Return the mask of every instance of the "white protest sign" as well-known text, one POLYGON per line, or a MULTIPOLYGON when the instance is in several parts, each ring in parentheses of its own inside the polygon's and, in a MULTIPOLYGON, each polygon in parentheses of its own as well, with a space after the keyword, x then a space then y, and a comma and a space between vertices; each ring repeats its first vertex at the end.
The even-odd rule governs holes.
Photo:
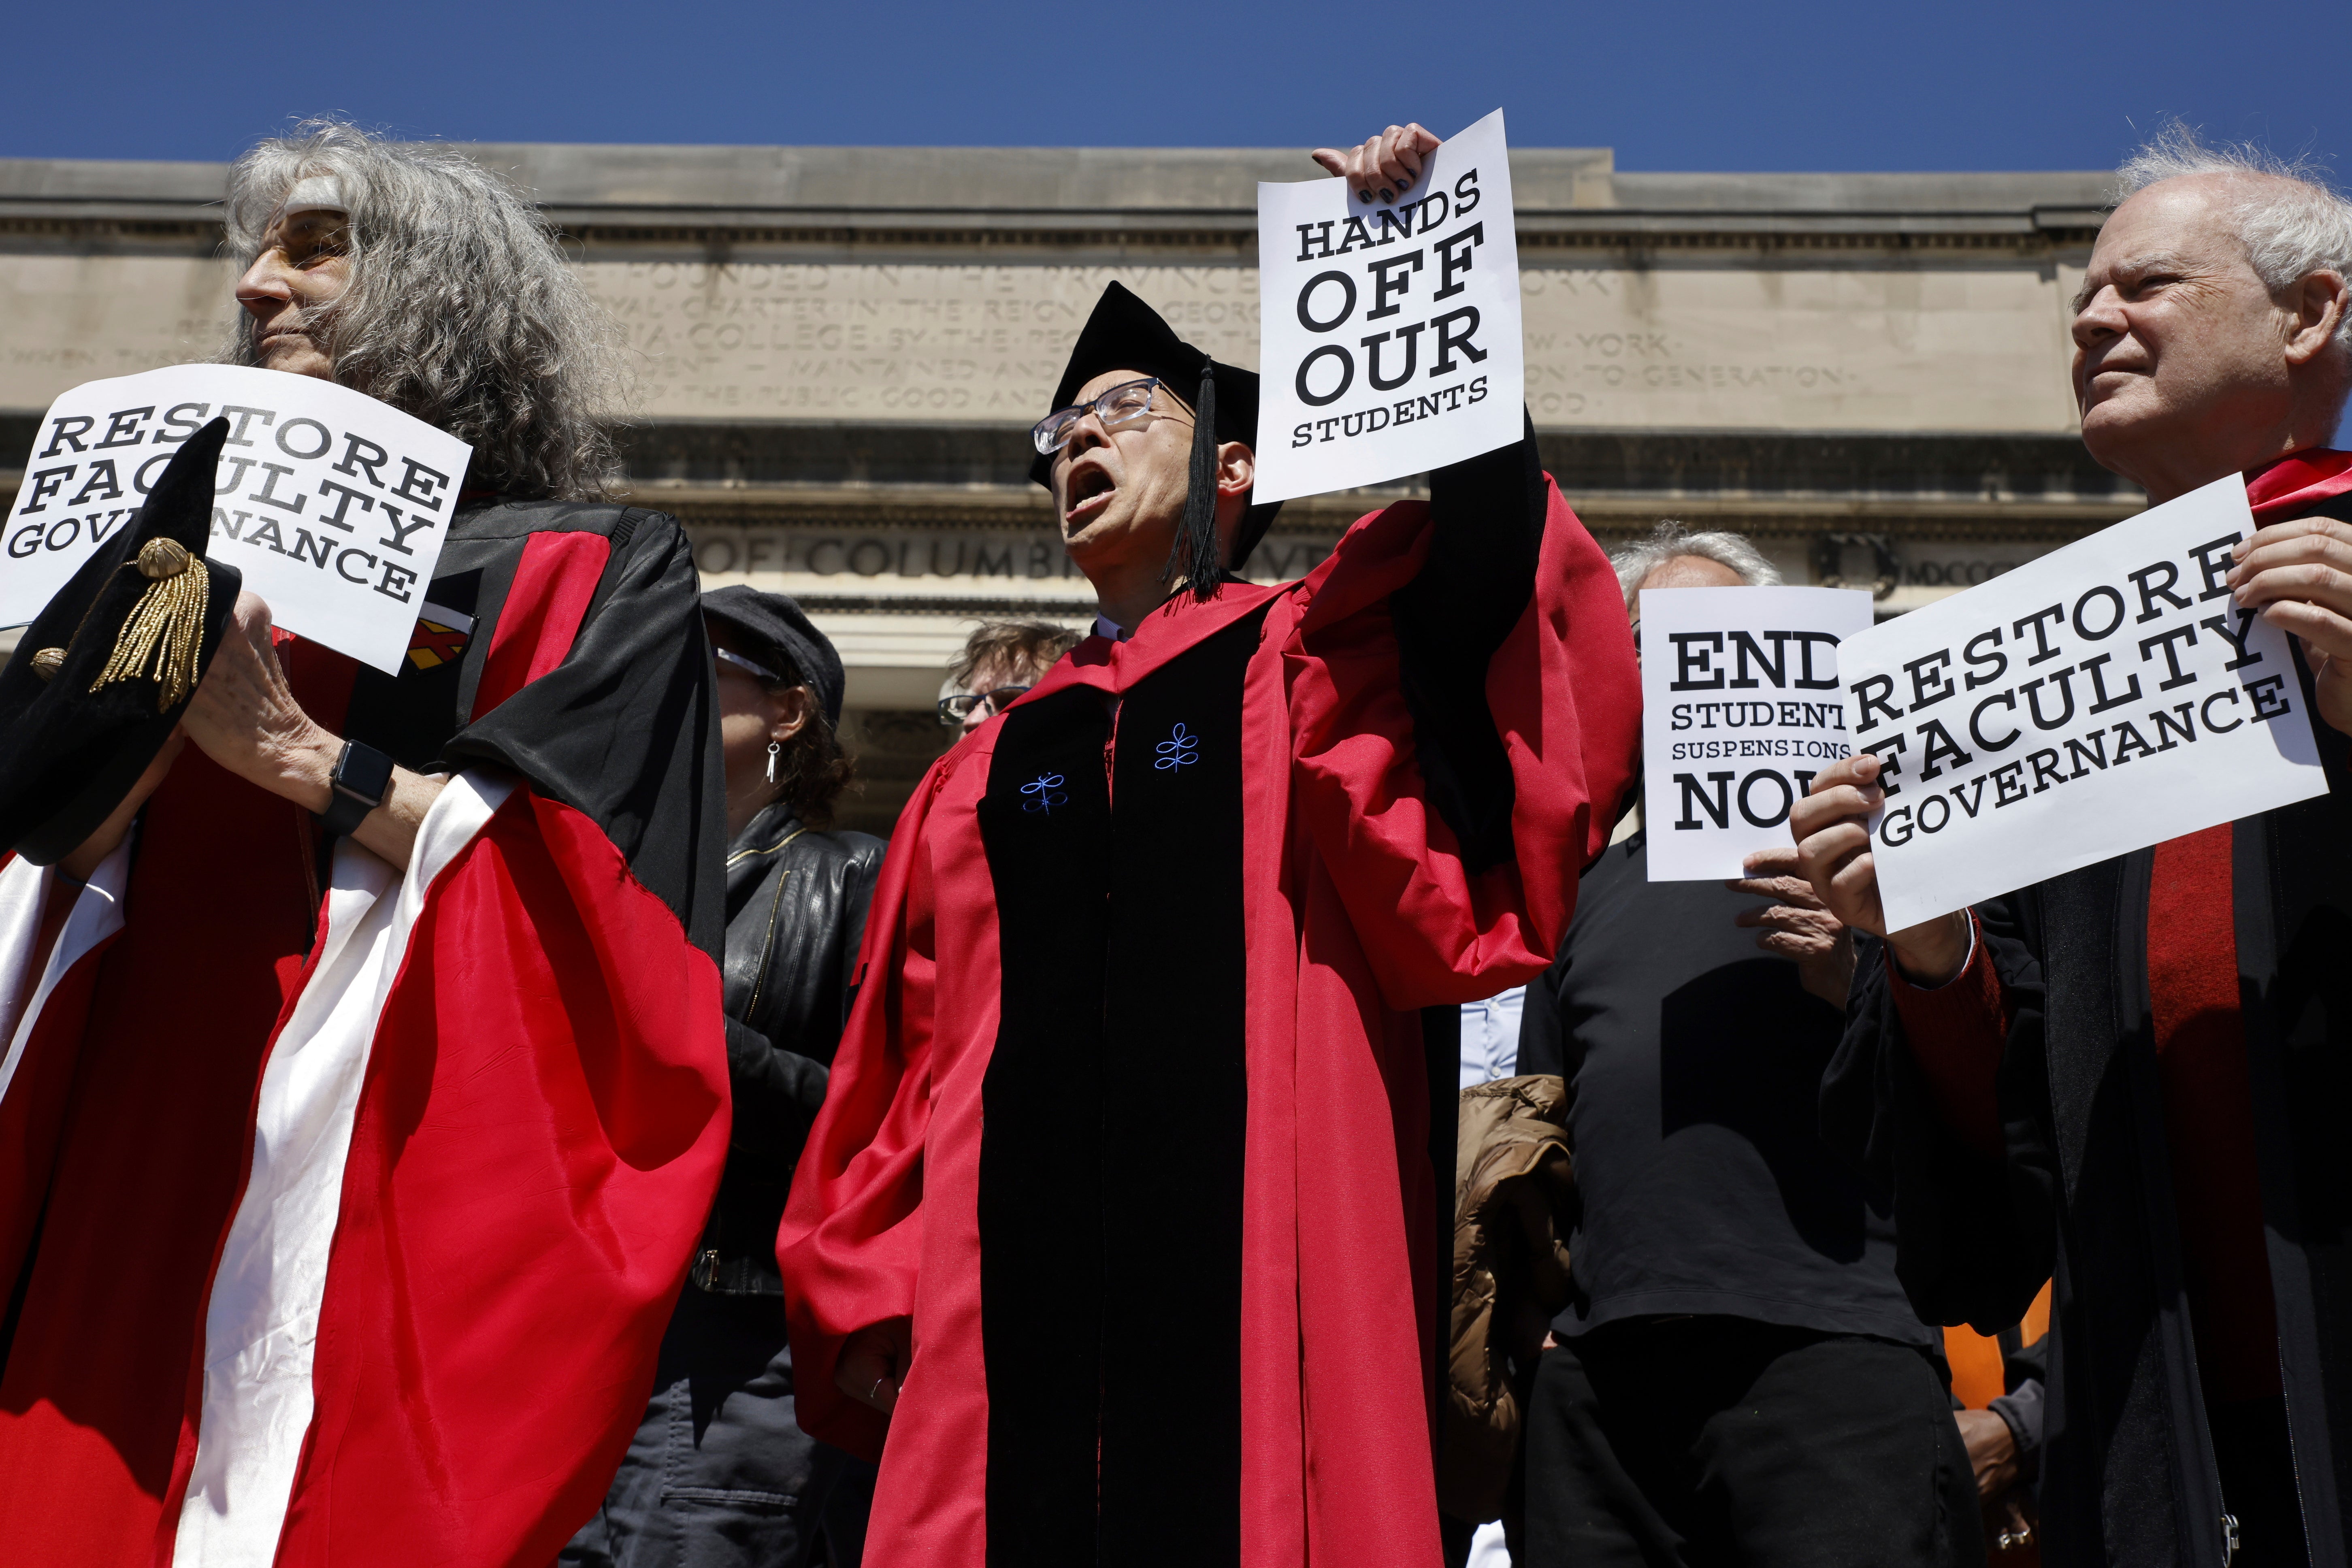
POLYGON ((1334 179, 1260 184, 1261 396, 1254 500, 1264 502, 1382 482, 1463 460, 1515 442, 1523 436, 1524 370, 1514 214, 1502 111, 1497 110, 1442 144, 1427 161, 1416 189, 1392 203, 1364 201, 1349 182, 1334 179))
POLYGON ((1853 744, 1886 761, 1888 797, 1873 827, 1874 862, 1889 928, 1894 930, 2155 843, 2326 793, 2326 787, 2285 634, 2234 606, 2224 581, 2233 543, 2254 530, 2242 479, 2234 475, 1851 639, 1839 651, 1853 744))
POLYGON ((1650 881, 1737 879, 1748 852, 1789 846, 1788 812, 1822 766, 1853 752, 1838 675, 1838 645, 1873 624, 1873 600, 1866 591, 1802 587, 1714 586, 1643 590, 1640 595, 1647 866, 1650 881))
POLYGON ((82 384, 58 396, 40 424, 13 510, 0 531, 0 626, 30 622, 97 546, 127 524, 181 444, 215 416, 231 423, 215 474, 216 496, 208 554, 241 571, 245 586, 268 600, 276 624, 389 673, 399 669, 471 455, 467 444, 355 391, 313 378, 244 366, 180 365, 82 384))

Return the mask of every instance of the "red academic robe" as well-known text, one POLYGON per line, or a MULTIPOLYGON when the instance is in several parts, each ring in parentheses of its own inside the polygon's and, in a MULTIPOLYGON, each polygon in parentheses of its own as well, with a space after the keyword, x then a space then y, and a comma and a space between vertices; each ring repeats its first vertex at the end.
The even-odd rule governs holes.
POLYGON ((1603 846, 1637 755, 1639 687, 1622 595, 1602 553, 1530 459, 1532 593, 1459 700, 1491 715, 1496 773, 1480 793, 1508 804, 1502 847, 1477 869, 1433 800, 1432 775, 1477 780, 1475 767, 1423 768, 1431 709, 1411 711, 1395 608, 1433 548, 1432 504, 1404 501, 1360 520, 1310 577, 1275 588, 1232 583, 1206 605, 1181 596, 1121 643, 1091 638, 1019 702, 936 763, 894 833, 867 928, 858 994, 780 1234, 801 1422, 816 1436, 881 1460, 866 1561, 874 1568, 937 1564, 1433 1564, 1440 1555, 1428 1424, 1438 1198, 1428 1153, 1429 1089, 1420 1009, 1480 999, 1541 973, 1570 919, 1579 872, 1603 846), (833 1386, 845 1337, 897 1317, 912 1318, 914 1355, 890 1423, 833 1386))
POLYGON ((719 1176, 729 1125, 718 969, 719 801, 709 665, 682 532, 653 514, 546 503, 479 509, 455 518, 409 658, 396 680, 290 637, 279 647, 299 700, 324 725, 454 773, 426 816, 404 876, 348 839, 323 853, 310 815, 184 750, 128 842, 79 893, 21 859, 0 867, 0 1277, 13 1288, 0 1391, 0 1561, 89 1568, 545 1563, 596 1505, 642 1409, 656 1349, 719 1176), (44 917, 59 929, 37 973, 44 917))

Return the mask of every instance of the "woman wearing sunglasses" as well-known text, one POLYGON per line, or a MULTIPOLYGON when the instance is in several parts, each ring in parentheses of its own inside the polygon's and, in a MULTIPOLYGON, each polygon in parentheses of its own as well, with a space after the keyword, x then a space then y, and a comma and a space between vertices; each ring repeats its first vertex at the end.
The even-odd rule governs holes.
POLYGON ((738 585, 704 594, 701 604, 715 658, 729 826, 722 980, 733 1123, 726 1170, 661 1348, 651 1403, 603 1506, 560 1558, 583 1568, 728 1568, 857 1563, 871 1495, 871 1469, 799 1428, 774 1238, 793 1170, 825 1090, 883 843, 865 834, 828 831, 834 801, 851 780, 851 766, 835 738, 845 679, 835 648, 790 598, 738 585))

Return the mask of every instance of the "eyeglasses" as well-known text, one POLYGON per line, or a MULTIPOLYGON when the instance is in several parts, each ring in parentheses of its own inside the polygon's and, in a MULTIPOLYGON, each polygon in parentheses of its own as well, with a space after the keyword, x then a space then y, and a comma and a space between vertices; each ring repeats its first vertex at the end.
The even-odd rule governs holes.
POLYGON ((716 658, 722 663, 734 666, 747 672, 766 685, 778 685, 783 681, 782 676, 726 648, 714 646, 713 652, 716 658))
POLYGON ((1159 378, 1145 378, 1112 386, 1089 403, 1077 405, 1056 411, 1037 422, 1031 429, 1035 448, 1040 454, 1050 454, 1062 448, 1070 439, 1076 424, 1091 410, 1107 426, 1118 426, 1135 422, 1154 412, 1168 413, 1155 408, 1159 378))
POLYGON ((986 714, 996 713, 1032 689, 1026 685, 997 687, 985 693, 959 693, 938 700, 937 707, 940 723, 950 727, 960 727, 976 708, 983 708, 986 714))

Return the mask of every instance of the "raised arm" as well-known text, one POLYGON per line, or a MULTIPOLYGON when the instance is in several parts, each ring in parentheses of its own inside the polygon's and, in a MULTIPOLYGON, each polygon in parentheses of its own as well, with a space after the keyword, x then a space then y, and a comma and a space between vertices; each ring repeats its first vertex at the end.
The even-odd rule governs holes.
POLYGON ((1433 802, 1462 843, 1465 862, 1475 873, 1508 858, 1514 792, 1507 755, 1486 696, 1490 662, 1525 611, 1533 593, 1549 502, 1530 419, 1520 441, 1431 473, 1432 535, 1426 560, 1415 581, 1393 597, 1402 680, 1433 802))

